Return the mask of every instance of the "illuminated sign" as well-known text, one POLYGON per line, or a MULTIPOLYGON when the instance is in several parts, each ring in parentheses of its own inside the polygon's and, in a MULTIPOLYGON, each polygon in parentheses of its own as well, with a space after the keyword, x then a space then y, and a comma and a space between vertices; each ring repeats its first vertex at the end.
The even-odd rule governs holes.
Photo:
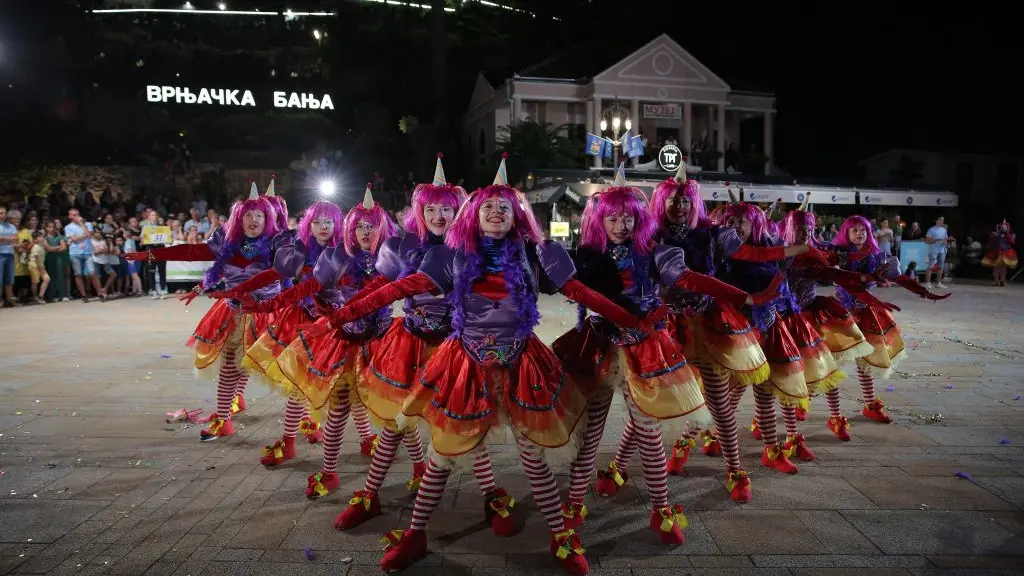
MULTIPOLYGON (((146 89, 146 97, 148 102, 158 102, 163 103, 172 102, 186 104, 203 104, 229 106, 243 106, 256 107, 256 102, 251 90, 238 90, 215 88, 200 88, 197 93, 186 87, 164 86, 148 85, 146 89)), ((303 93, 276 91, 271 95, 274 108, 324 109, 334 110, 332 99, 327 93, 320 97, 310 93, 303 93)))
POLYGON ((676 145, 668 144, 661 148, 658 154, 658 162, 663 171, 671 172, 675 172, 684 159, 680 149, 676 145))
POLYGON ((569 222, 550 222, 550 236, 557 238, 568 238, 570 235, 569 222))

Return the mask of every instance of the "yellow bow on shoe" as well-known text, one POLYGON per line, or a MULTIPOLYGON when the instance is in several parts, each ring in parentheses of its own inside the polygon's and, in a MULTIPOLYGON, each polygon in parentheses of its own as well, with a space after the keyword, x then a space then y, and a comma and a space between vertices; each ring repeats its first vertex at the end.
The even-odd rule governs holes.
POLYGON ((284 445, 283 441, 278 440, 271 446, 265 446, 263 450, 263 456, 265 457, 273 455, 274 459, 283 459, 284 455, 283 449, 284 445))
POLYGON ((355 506, 362 504, 367 511, 370 511, 375 494, 365 491, 356 491, 350 500, 348 505, 355 506))
POLYGON ((586 552, 582 546, 580 538, 572 528, 558 533, 554 537, 559 546, 556 552, 556 556, 559 560, 563 560, 567 558, 572 554, 581 556, 586 552))
POLYGON ((309 419, 302 419, 299 424, 299 430, 303 435, 307 435, 316 433, 319 428, 318 424, 309 419))
POLYGON ((210 434, 215 436, 219 433, 224 425, 224 420, 219 417, 215 415, 210 417, 209 424, 210 422, 209 430, 210 434))
POLYGON ((380 540, 385 546, 384 551, 390 550, 400 542, 403 536, 403 530, 397 529, 388 531, 380 540))
POLYGON ((232 402, 230 409, 231 413, 234 414, 240 412, 241 408, 240 409, 239 398, 237 395, 233 397, 232 402))
MULTIPOLYGON (((575 506, 568 506, 564 515, 567 518, 571 519, 575 518, 577 514, 577 510, 575 506)), ((580 519, 585 519, 588 514, 588 510, 585 505, 580 505, 578 511, 578 515, 580 519)))
POLYGON ((313 485, 312 487, 316 494, 321 497, 327 495, 329 492, 322 482, 323 474, 322 472, 317 472, 312 476, 313 485))
POLYGON ((683 506, 679 505, 674 505, 659 509, 659 513, 662 518, 662 522, 659 528, 664 532, 671 532, 674 525, 678 525, 682 531, 688 527, 688 520, 685 516, 683 506))
POLYGON ((487 502, 491 509, 495 511, 501 518, 508 518, 510 515, 510 510, 515 506, 515 499, 508 495, 492 498, 487 502))
POLYGON ((617 466, 615 462, 611 462, 608 467, 608 472, 607 470, 606 475, 611 477, 619 487, 624 486, 625 480, 619 472, 617 466))

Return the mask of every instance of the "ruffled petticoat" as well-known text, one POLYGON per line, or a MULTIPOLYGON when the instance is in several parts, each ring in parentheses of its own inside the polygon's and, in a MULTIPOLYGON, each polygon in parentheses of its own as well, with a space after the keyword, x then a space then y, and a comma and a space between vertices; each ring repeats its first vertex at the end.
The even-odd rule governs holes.
POLYGON ((403 406, 422 375, 429 359, 438 347, 410 331, 405 325, 403 318, 394 318, 386 333, 375 344, 375 351, 371 356, 369 347, 364 345, 363 361, 364 365, 363 378, 356 391, 361 401, 379 425, 396 431, 400 428, 395 420, 401 420, 404 428, 413 423, 401 417, 403 406))
POLYGON ((1004 266, 1008 268, 1016 268, 1018 264, 1018 257, 1016 251, 1012 248, 1004 250, 989 250, 982 260, 982 264, 988 267, 1004 266))
POLYGON ((890 311, 877 307, 865 306, 854 312, 857 325, 872 346, 873 350, 870 354, 857 359, 857 365, 877 377, 888 379, 906 354, 905 344, 899 329, 890 311))
POLYGON ((667 331, 645 337, 633 331, 624 331, 625 343, 617 345, 590 321, 586 321, 580 329, 573 329, 562 336, 552 345, 556 354, 580 383, 588 397, 608 386, 627 392, 638 411, 660 421, 664 437, 674 438, 695 428, 708 427, 712 422, 702 394, 698 373, 691 368, 680 345, 671 339, 667 331))
POLYGON ((805 365, 800 349, 785 323, 776 312, 775 321, 763 332, 759 331, 759 341, 768 361, 771 373, 768 381, 760 385, 767 387, 777 399, 781 405, 807 408, 809 395, 804 373, 805 365))
MULTIPOLYGON (((358 401, 356 390, 363 379, 356 376, 361 373, 365 345, 367 354, 372 355, 376 348, 376 340, 363 341, 353 339, 340 329, 305 332, 300 330, 298 335, 276 359, 276 372, 268 373, 275 376, 279 373, 288 393, 307 400, 312 410, 330 409, 338 402, 338 391, 348 390, 348 401, 358 401)), ((320 318, 315 325, 323 326, 329 322, 324 318, 320 318)))
POLYGON ((274 313, 266 329, 253 345, 246 349, 242 366, 250 375, 264 383, 270 388, 286 396, 290 394, 293 388, 277 367, 276 359, 297 338, 300 326, 312 323, 317 319, 306 308, 299 306, 292 306, 285 310, 274 313))
POLYGON ((270 320, 268 315, 242 312, 229 305, 226 300, 221 299, 216 301, 200 321, 186 345, 195 351, 194 371, 199 378, 216 382, 224 355, 221 353, 229 348, 234 350, 236 362, 241 363, 245 350, 254 344, 266 328, 270 320))
MULTIPOLYGON (((509 426, 534 444, 542 448, 574 449, 570 444, 586 410, 587 398, 549 348, 532 334, 523 342, 520 356, 509 364, 482 365, 464 347, 461 340, 452 338, 441 343, 428 361, 419 379, 421 385, 413 387, 401 411, 405 417, 421 416, 430 429, 433 452, 448 459, 468 454, 487 440, 489 433, 496 434, 496 442, 503 443, 505 427, 509 426)), ((405 426, 403 418, 398 418, 398 426, 405 426)))
POLYGON ((873 351, 873 347, 866 339, 850 312, 835 297, 818 295, 809 304, 802 307, 801 313, 820 333, 838 365, 857 358, 868 355, 873 351))
POLYGON ((807 318, 801 313, 791 313, 781 316, 781 320, 785 325, 797 346, 804 364, 804 376, 805 384, 810 395, 822 394, 838 387, 846 375, 838 366, 824 338, 807 318))
POLYGON ((675 315, 668 329, 675 340, 682 345, 686 358, 692 362, 710 366, 719 374, 739 385, 746 386, 764 382, 770 377, 770 370, 764 353, 759 345, 756 332, 743 315, 734 309, 722 306, 713 300, 702 313, 691 315, 675 315))

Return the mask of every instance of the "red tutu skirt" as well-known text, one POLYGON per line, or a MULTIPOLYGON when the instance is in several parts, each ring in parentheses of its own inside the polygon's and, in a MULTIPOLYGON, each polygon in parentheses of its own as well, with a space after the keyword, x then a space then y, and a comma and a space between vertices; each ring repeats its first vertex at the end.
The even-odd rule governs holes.
POLYGON ((834 297, 818 295, 809 305, 803 307, 801 314, 808 321, 819 331, 838 365, 850 360, 870 354, 873 349, 856 323, 852 314, 834 297))
POLYGON ((683 347, 685 356, 692 362, 706 365, 736 383, 744 386, 764 382, 769 378, 770 370, 765 356, 758 342, 757 334, 743 315, 734 309, 713 301, 703 313, 692 317, 677 314, 669 324, 670 333, 683 347))
POLYGON ((422 374, 428 359, 437 347, 409 331, 406 327, 402 318, 394 318, 387 332, 378 340, 374 342, 376 350, 371 355, 368 348, 364 356, 365 364, 361 385, 357 387, 357 392, 362 403, 384 426, 395 426, 395 419, 401 414, 403 405, 422 374))
POLYGON ((989 267, 996 267, 1003 266, 1009 268, 1016 268, 1018 264, 1018 257, 1016 251, 1012 248, 1004 250, 988 250, 982 260, 982 264, 989 267))
POLYGON ((777 317, 767 331, 761 332, 759 342, 766 356, 771 372, 768 382, 762 385, 768 386, 781 405, 807 407, 809 394, 804 374, 805 366, 799 346, 783 320, 777 317))
POLYGON ((223 358, 221 352, 227 348, 234 348, 236 362, 242 362, 243 351, 254 344, 269 324, 269 314, 255 314, 239 311, 229 306, 225 300, 217 300, 200 321, 186 345, 195 351, 195 369, 199 372, 216 373, 223 358))
POLYGON ((626 375, 623 382, 612 382, 612 384, 628 386, 631 397, 636 407, 646 415, 663 420, 688 416, 703 409, 705 405, 698 380, 687 361, 680 345, 671 339, 667 332, 647 337, 638 342, 626 345, 617 345, 601 335, 591 322, 584 322, 582 329, 572 329, 554 342, 553 350, 584 390, 588 397, 608 380, 609 375, 617 365, 621 355, 625 359, 626 375))
POLYGON ((276 366, 276 359, 297 337, 300 326, 311 323, 317 320, 305 308, 298 306, 292 306, 284 310, 273 314, 266 329, 260 336, 253 345, 246 348, 242 367, 254 375, 265 378, 271 387, 282 387, 286 389, 291 388, 282 379, 281 373, 276 366))
POLYGON ((452 457, 468 453, 483 442, 491 429, 507 423, 537 446, 554 449, 568 444, 577 425, 585 412, 587 399, 550 349, 531 334, 519 359, 508 366, 497 364, 485 366, 477 362, 465 349, 459 339, 445 340, 429 359, 420 379, 421 386, 415 386, 405 402, 403 413, 407 416, 421 416, 430 425, 433 450, 442 455, 452 457))
POLYGON ((802 314, 787 314, 781 318, 800 351, 801 357, 804 363, 804 378, 809 394, 818 394, 826 392, 839 386, 845 375, 839 368, 824 338, 811 322, 802 314))
POLYGON ((858 366, 879 377, 888 378, 905 355, 905 344, 898 327, 890 311, 880 308, 866 306, 854 312, 856 323, 873 349, 870 354, 857 359, 858 366))
MULTIPOLYGON (((314 411, 330 406, 339 399, 339 392, 347 391, 346 399, 352 400, 356 386, 356 376, 359 372, 363 361, 363 342, 351 339, 338 329, 311 331, 299 331, 298 335, 276 359, 276 365, 290 393, 294 393, 307 400, 314 411)), ((372 354, 375 349, 371 340, 365 353, 372 354)), ((329 321, 322 317, 315 324, 322 327, 329 321)))

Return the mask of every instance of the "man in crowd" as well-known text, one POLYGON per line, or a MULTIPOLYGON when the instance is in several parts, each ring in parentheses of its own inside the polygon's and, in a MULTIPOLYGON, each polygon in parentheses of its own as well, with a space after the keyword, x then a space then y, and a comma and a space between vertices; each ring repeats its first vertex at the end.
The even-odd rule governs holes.
POLYGON ((87 289, 83 278, 88 278, 96 293, 102 301, 106 299, 105 293, 100 285, 96 267, 93 259, 92 238, 93 224, 85 220, 77 209, 71 209, 68 213, 68 223, 64 229, 66 239, 69 245, 69 255, 77 289, 82 296, 83 303, 89 301, 87 289))
POLYGON ((16 259, 16 249, 18 242, 18 230, 16 226, 8 222, 8 213, 6 207, 0 205, 0 285, 3 289, 3 307, 7 308, 15 306, 13 291, 16 259))
POLYGON ((928 258, 927 267, 925 271, 925 286, 931 289, 933 286, 931 280, 933 271, 938 273, 937 283, 934 287, 941 288, 945 288, 941 281, 947 253, 948 232, 944 222, 944 218, 941 216, 935 220, 935 225, 928 229, 924 237, 924 240, 928 246, 928 258))

